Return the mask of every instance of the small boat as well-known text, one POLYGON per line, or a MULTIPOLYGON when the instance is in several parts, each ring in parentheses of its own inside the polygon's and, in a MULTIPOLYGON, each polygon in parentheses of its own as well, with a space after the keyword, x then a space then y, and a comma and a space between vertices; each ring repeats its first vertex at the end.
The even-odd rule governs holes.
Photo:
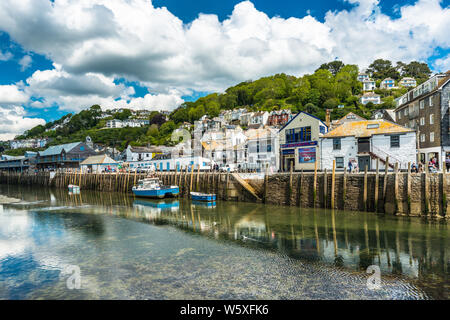
POLYGON ((191 192, 191 199, 194 201, 212 202, 216 201, 216 194, 210 194, 195 192, 191 192))
POLYGON ((179 186, 163 186, 158 178, 146 178, 138 181, 138 185, 134 186, 132 190, 135 196, 139 197, 154 198, 159 198, 161 199, 167 196, 171 196, 173 197, 179 194, 179 186))
POLYGON ((68 188, 69 192, 75 193, 79 193, 80 191, 80 187, 76 185, 69 185, 68 188))

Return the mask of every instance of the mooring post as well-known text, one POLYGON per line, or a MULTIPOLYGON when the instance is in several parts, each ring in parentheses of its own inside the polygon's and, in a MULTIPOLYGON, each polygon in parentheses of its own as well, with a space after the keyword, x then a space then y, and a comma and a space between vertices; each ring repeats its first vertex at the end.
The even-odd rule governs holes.
POLYGON ((333 160, 332 176, 331 189, 331 209, 335 209, 335 182, 336 164, 336 160, 333 160))
POLYGON ((411 207, 412 209, 411 200, 411 162, 409 162, 408 165, 408 170, 406 175, 407 181, 407 212, 408 210, 407 214, 411 215, 411 207))
POLYGON ((303 169, 302 169, 298 179, 299 179, 298 184, 298 205, 301 206, 302 191, 303 177, 303 173, 304 175, 303 169))
POLYGON ((377 212, 378 212, 378 206, 379 188, 379 162, 380 164, 379 158, 377 158, 376 165, 376 173, 375 182, 374 199, 374 211, 377 212))
POLYGON ((383 185, 383 195, 384 211, 386 214, 386 202, 387 204, 386 197, 387 185, 388 179, 389 161, 389 157, 386 157, 385 164, 385 171, 383 185))
POLYGON ((293 166, 291 166, 290 171, 289 189, 289 205, 293 204, 292 203, 293 186, 293 166))
POLYGON ((424 185, 425 193, 424 191, 425 209, 424 211, 426 216, 427 215, 430 213, 430 209, 429 190, 429 177, 428 179, 429 174, 429 170, 428 165, 425 165, 425 169, 424 180, 425 178, 424 185))
POLYGON ((200 191, 200 184, 199 186, 200 179, 199 181, 200 177, 200 163, 199 163, 197 172, 196 183, 196 189, 199 193, 200 191))
POLYGON ((317 189, 317 161, 315 161, 314 177, 313 186, 313 206, 315 209, 316 205, 317 189))
POLYGON ((395 207, 395 213, 393 214, 397 215, 399 210, 399 206, 398 201, 399 203, 398 194, 398 175, 399 165, 397 161, 395 164, 394 186, 394 193, 395 203, 394 201, 395 207))
POLYGON ((195 168, 194 169, 194 164, 192 164, 191 168, 190 181, 189 194, 189 196, 192 191, 193 185, 193 177, 195 176, 193 176, 195 168))
POLYGON ((367 213, 368 209, 367 202, 367 189, 368 167, 366 164, 365 169, 364 177, 363 196, 363 203, 364 209, 367 213))
POLYGON ((441 216, 444 217, 446 216, 447 210, 447 206, 446 189, 447 185, 446 176, 446 170, 447 169, 443 168, 443 172, 441 174, 442 183, 441 184, 441 195, 442 203, 441 216))
POLYGON ((266 165, 265 175, 264 182, 264 203, 267 203, 268 193, 268 165, 266 165))
POLYGON ((342 204, 342 209, 345 209, 346 198, 347 186, 347 167, 344 168, 343 185, 343 190, 342 195, 343 193, 342 204))
POLYGON ((323 189, 324 187, 324 199, 323 208, 327 208, 328 192, 327 194, 328 188, 327 182, 328 183, 327 169, 325 168, 323 176, 324 178, 323 189))

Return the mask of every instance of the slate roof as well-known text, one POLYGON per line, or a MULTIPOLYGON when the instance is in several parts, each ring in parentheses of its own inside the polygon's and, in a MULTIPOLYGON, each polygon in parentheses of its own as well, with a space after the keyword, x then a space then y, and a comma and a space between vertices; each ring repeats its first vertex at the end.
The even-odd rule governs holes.
POLYGON ((404 133, 415 132, 410 129, 386 120, 366 120, 364 121, 359 121, 347 122, 341 125, 335 129, 324 135, 323 138, 331 138, 351 136, 360 137, 371 137, 372 135, 383 134, 404 133))
POLYGON ((76 142, 74 143, 70 143, 61 145, 53 146, 52 146, 41 152, 39 152, 39 156, 48 156, 59 155, 64 149, 67 154, 69 152, 81 143, 83 142, 76 142))

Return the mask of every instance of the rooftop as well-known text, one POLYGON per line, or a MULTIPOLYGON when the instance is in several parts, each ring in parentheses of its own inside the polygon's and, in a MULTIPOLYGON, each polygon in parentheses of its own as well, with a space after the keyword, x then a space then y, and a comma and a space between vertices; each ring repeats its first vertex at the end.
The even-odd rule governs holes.
POLYGON ((333 130, 323 136, 325 138, 330 138, 351 136, 360 137, 371 137, 372 135, 415 132, 413 130, 407 128, 386 120, 366 120, 362 121, 347 122, 333 130))
POLYGON ((63 150, 67 153, 80 144, 82 142, 77 142, 73 143, 70 143, 61 145, 53 146, 52 146, 41 152, 39 152, 39 156, 45 156, 60 155, 63 150))

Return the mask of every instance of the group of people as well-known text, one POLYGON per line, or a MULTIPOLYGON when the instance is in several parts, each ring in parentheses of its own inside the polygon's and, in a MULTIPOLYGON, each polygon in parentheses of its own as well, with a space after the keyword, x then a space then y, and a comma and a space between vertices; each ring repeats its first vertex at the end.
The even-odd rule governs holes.
MULTIPOLYGON (((439 169, 439 165, 435 156, 428 161, 427 166, 428 168, 428 172, 433 173, 437 173, 439 169)), ((411 172, 414 173, 419 173, 424 172, 425 164, 422 162, 417 163, 419 164, 413 163, 411 167, 411 172)), ((447 157, 446 163, 447 171, 449 171, 450 163, 450 159, 448 158, 447 157)))

